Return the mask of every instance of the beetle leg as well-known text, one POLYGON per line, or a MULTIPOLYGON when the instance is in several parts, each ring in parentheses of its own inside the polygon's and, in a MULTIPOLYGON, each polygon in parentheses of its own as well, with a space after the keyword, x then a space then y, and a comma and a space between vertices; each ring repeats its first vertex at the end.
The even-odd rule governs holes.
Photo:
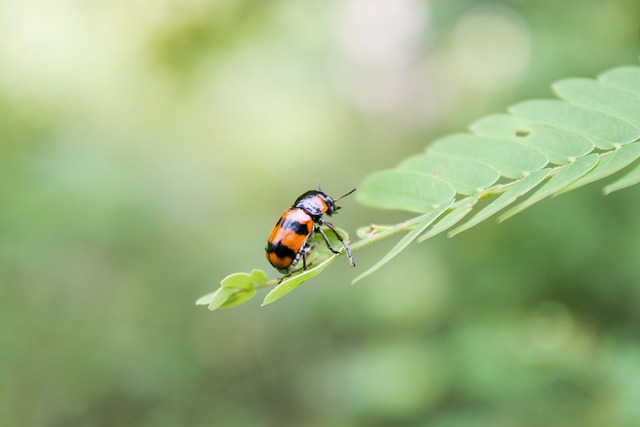
POLYGON ((340 252, 334 249, 331 245, 326 235, 322 230, 320 227, 316 227, 316 231, 317 231, 320 233, 324 240, 329 250, 334 254, 339 254, 340 252))
MULTIPOLYGON (((319 221, 322 225, 326 225, 334 234, 338 239, 344 248, 346 252, 349 259, 351 265, 355 268, 355 261, 351 252, 350 248, 339 233, 336 230, 332 224, 320 217, 319 221)), ((322 230, 318 228, 329 248, 333 253, 338 253, 330 245, 326 236, 322 230)))

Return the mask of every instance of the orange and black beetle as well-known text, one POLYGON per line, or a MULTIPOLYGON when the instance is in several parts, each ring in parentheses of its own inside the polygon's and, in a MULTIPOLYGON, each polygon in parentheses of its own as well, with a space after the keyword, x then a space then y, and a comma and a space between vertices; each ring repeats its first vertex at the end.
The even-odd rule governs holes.
POLYGON ((270 264, 283 274, 290 274, 293 270, 301 257, 303 261, 303 269, 306 270, 306 255, 309 250, 309 243, 315 232, 320 233, 330 251, 335 254, 341 253, 331 247, 330 242, 320 226, 327 226, 336 236, 346 251, 351 265, 356 265, 349 247, 340 234, 335 230, 334 226, 323 218, 323 214, 332 215, 341 207, 335 205, 335 202, 353 193, 355 188, 341 197, 334 199, 319 190, 308 191, 298 197, 292 206, 286 210, 276 224, 269 237, 266 248, 266 257, 270 264))

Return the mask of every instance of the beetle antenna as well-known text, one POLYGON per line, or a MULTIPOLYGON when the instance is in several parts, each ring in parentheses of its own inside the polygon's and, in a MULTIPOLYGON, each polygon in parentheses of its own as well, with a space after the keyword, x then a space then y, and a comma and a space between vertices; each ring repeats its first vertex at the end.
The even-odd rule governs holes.
POLYGON ((353 189, 347 193, 335 199, 334 198, 334 202, 336 202, 341 199, 351 194, 356 191, 356 188, 353 189))
POLYGON ((320 191, 321 191, 320 183, 320 179, 318 178, 316 182, 317 186, 317 190, 320 191))

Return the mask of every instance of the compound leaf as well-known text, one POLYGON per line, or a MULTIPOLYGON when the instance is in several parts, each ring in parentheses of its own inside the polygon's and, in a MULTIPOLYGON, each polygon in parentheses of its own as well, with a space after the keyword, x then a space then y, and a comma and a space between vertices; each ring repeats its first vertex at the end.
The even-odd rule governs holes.
MULTIPOLYGON (((416 239, 420 242, 451 229, 473 211, 478 210, 468 221, 448 233, 453 236, 474 226, 505 209, 511 207, 498 218, 501 222, 542 200, 608 177, 637 163, 640 158, 640 67, 628 66, 613 69, 602 74, 597 79, 573 78, 561 80, 552 86, 560 99, 523 101, 508 108, 507 113, 489 115, 471 124, 469 132, 449 135, 436 140, 423 152, 407 158, 392 169, 375 172, 365 178, 358 188, 357 198, 365 205, 378 208, 399 210, 422 214, 396 225, 367 227, 360 235, 361 240, 351 246, 354 250, 401 231, 409 231, 388 254, 354 280, 360 280, 378 269, 398 254, 416 239), (525 199, 516 206, 512 206, 518 199, 525 199), (486 203, 479 202, 494 197, 486 203)), ((308 261, 310 268, 270 282, 262 270, 254 270, 250 273, 236 273, 224 278, 219 289, 198 299, 197 305, 208 305, 210 310, 237 305, 254 296, 258 288, 276 285, 263 301, 263 305, 270 304, 293 290, 306 280, 321 273, 336 257, 316 237, 308 261)), ((636 166, 603 189, 606 194, 640 183, 640 166, 636 166)), ((338 241, 329 233, 333 247, 341 247, 338 241)))
MULTIPOLYGON (((475 209, 479 209, 471 219, 448 233, 452 236, 469 229, 510 206, 519 199, 525 199, 501 215, 498 220, 504 220, 542 200, 605 178, 636 163, 640 157, 640 67, 620 67, 601 74, 597 79, 573 78, 562 80, 552 86, 561 99, 524 101, 509 107, 507 113, 489 115, 473 123, 469 132, 445 136, 432 143, 424 152, 405 159, 394 169, 376 173, 366 178, 360 189, 359 200, 367 206, 424 213, 451 197, 451 188, 455 192, 451 208, 431 221, 423 221, 404 237, 392 251, 369 270, 357 277, 356 282, 394 257, 421 233, 420 242, 452 228, 475 209), (480 200, 492 197, 496 199, 478 208, 480 200), (443 192, 443 183, 451 187, 443 192)), ((606 194, 640 182, 640 165, 605 188, 606 194)), ((376 240, 375 232, 365 238, 376 240)), ((415 225, 409 219, 406 224, 415 225)))

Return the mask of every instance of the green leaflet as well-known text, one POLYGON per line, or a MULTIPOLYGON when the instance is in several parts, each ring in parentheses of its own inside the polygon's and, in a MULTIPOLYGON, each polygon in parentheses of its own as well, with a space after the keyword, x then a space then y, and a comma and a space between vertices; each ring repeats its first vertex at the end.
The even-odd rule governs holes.
POLYGON ((597 166, 589 173, 562 190, 563 193, 607 177, 621 170, 632 163, 640 157, 640 142, 630 144, 626 145, 616 150, 600 155, 600 160, 597 166))
POLYGON ((482 209, 468 221, 464 224, 451 231, 448 235, 453 236, 474 226, 500 211, 509 205, 535 187, 550 173, 549 169, 542 170, 533 172, 529 175, 514 182, 512 186, 491 203, 482 209))
POLYGON ((220 283, 220 287, 216 291, 203 296, 196 301, 196 305, 207 305, 209 310, 213 311, 219 308, 225 308, 234 306, 246 301, 256 294, 256 287, 263 285, 267 282, 267 277, 265 272, 261 270, 255 269, 250 273, 234 273, 224 278, 220 283))
MULTIPOLYGON (((242 303, 250 299, 258 292, 254 289, 246 289, 248 290, 243 290, 235 292, 226 299, 223 304, 220 305, 219 308, 228 308, 233 307, 242 303)), ((209 310, 213 310, 211 303, 209 306, 209 310)))
POLYGON ((640 73, 638 73, 638 67, 632 66, 623 66, 608 71, 599 75, 599 80, 604 82, 622 87, 635 92, 640 92, 640 73))
POLYGON ((468 214, 472 211, 473 208, 480 198, 480 194, 475 196, 464 199, 455 204, 459 204, 450 212, 431 227, 431 229, 419 237, 418 242, 420 243, 441 233, 452 227, 464 218, 468 214))
POLYGON ((591 154, 572 163, 563 168, 531 196, 523 202, 510 209, 499 217, 499 221, 501 222, 520 212, 547 197, 554 195, 559 191, 566 187, 587 173, 597 164, 599 157, 597 154, 591 154))
POLYGON ((611 114, 557 100, 534 100, 522 102, 510 107, 509 110, 514 116, 532 121, 544 123, 569 130, 583 135, 591 140, 597 148, 604 150, 612 149, 617 144, 623 145, 634 141, 640 137, 640 128, 626 120, 611 114))
POLYGON ((387 170, 372 174, 365 179, 359 187, 357 194, 358 200, 367 205, 375 207, 405 210, 420 213, 427 212, 453 198, 456 190, 449 184, 436 175, 404 170, 387 170))
POLYGON ((255 281, 254 277, 250 274, 246 273, 234 273, 224 278, 221 282, 221 287, 228 289, 244 289, 252 287, 255 281))
POLYGON ((611 193, 628 187, 636 184, 640 183, 640 166, 636 166, 636 167, 619 179, 613 183, 607 186, 603 190, 606 195, 611 193))
POLYGON ((428 149, 427 153, 441 154, 473 160, 491 165, 500 172, 502 176, 513 179, 523 176, 523 172, 538 170, 544 168, 548 162, 547 156, 539 150, 522 143, 496 138, 486 137, 470 134, 455 134, 438 140, 428 149))
POLYGON ((336 255, 334 255, 319 264, 312 267, 301 273, 284 278, 274 289, 270 291, 264 299, 262 305, 267 305, 272 303, 281 298, 292 291, 305 281, 319 274, 331 263, 335 260, 336 255))
POLYGON ((401 239, 395 247, 373 266, 355 278, 351 283, 354 284, 377 270, 396 256, 403 250, 425 230, 430 225, 453 204, 453 198, 450 201, 441 206, 429 213, 425 215, 423 220, 401 239))
POLYGON ((456 193, 464 195, 471 195, 489 187, 499 180, 500 174, 495 168, 485 163, 460 157, 449 156, 441 154, 436 154, 427 152, 407 158, 397 168, 401 170, 413 171, 428 174, 434 177, 442 180, 448 183, 455 189, 456 193))
POLYGON ((231 289, 219 287, 218 290, 206 296, 200 298, 196 303, 200 305, 208 305, 208 309, 212 311, 217 309, 221 307, 232 295, 234 291, 231 289))
POLYGON ((550 162, 558 165, 568 163, 591 152, 596 147, 592 140, 581 134, 567 129, 559 128, 553 125, 526 120, 506 114, 496 114, 484 118, 472 124, 471 128, 473 132, 479 135, 502 138, 509 140, 515 143, 521 143, 542 151, 548 158, 550 162))
POLYGON ((560 97, 572 103, 584 106, 625 119, 636 125, 640 124, 640 95, 637 93, 626 88, 611 84, 607 84, 600 81, 589 79, 578 79, 576 78, 563 80, 555 84, 553 87, 560 97))
POLYGON ((204 295, 197 299, 195 303, 197 305, 207 305, 207 306, 212 302, 220 288, 217 288, 219 289, 215 291, 204 295))

